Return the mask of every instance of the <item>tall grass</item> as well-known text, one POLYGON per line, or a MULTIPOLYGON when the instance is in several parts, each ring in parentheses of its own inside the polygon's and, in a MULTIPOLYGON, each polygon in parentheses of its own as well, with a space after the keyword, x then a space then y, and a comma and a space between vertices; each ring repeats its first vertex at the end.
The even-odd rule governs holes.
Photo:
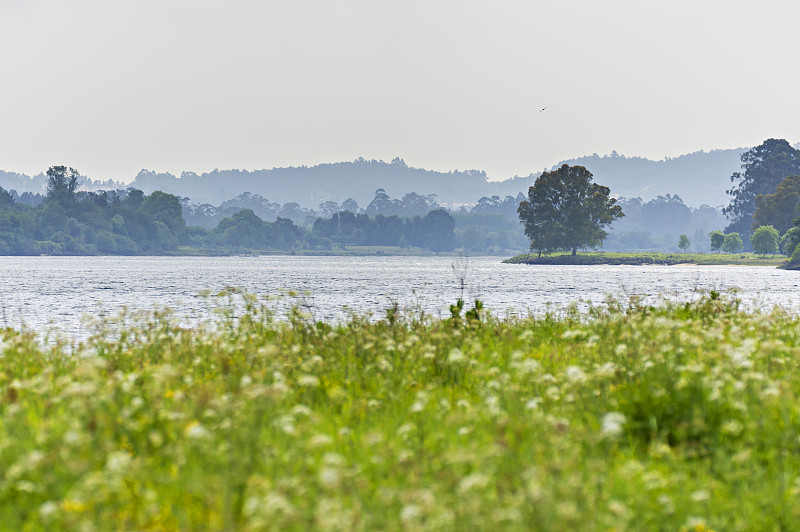
POLYGON ((583 314, 576 311, 521 320, 497 320, 477 309, 465 315, 454 305, 452 319, 436 320, 391 309, 382 322, 356 316, 339 326, 315 322, 298 309, 285 321, 274 321, 268 308, 248 295, 243 305, 224 306, 216 322, 184 330, 167 311, 102 327, 81 345, 42 344, 32 334, 5 330, 0 344, 0 529, 22 530, 800 530, 800 320, 782 311, 745 313, 732 301, 713 293, 694 303, 653 306, 613 302, 583 314))

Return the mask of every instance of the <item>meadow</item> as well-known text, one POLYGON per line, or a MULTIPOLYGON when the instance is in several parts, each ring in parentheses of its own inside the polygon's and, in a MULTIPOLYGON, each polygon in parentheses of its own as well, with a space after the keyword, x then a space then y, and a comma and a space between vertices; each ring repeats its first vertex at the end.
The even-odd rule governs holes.
POLYGON ((800 530, 800 318, 785 311, 746 313, 733 296, 710 292, 689 303, 648 306, 635 299, 524 319, 498 319, 471 305, 452 307, 452 318, 437 319, 391 307, 380 320, 358 315, 338 325, 315 322, 297 306, 287 320, 276 320, 268 302, 230 290, 213 321, 194 329, 183 328, 167 310, 96 322, 94 336, 79 343, 9 329, 0 333, 0 529, 18 530, 800 530))

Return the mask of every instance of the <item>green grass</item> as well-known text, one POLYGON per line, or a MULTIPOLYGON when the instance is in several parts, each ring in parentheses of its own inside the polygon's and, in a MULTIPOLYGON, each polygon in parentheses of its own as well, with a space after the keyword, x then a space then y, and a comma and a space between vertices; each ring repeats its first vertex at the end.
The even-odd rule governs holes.
POLYGON ((274 322, 267 307, 247 296, 245 311, 223 306, 217 322, 192 330, 179 327, 167 312, 98 325, 95 336, 81 344, 41 343, 30 333, 5 330, 0 336, 0 529, 14 530, 799 530, 800 514, 800 319, 784 312, 744 313, 732 301, 713 293, 693 303, 643 307, 638 301, 521 320, 498 320, 484 316, 439 320, 392 310, 377 323, 360 317, 336 326, 315 322, 298 310, 285 322, 274 322))
POLYGON ((598 264, 621 265, 671 265, 682 264, 771 266, 778 267, 787 263, 787 257, 780 255, 761 256, 750 253, 724 254, 708 253, 664 253, 654 252, 632 253, 594 252, 580 253, 573 257, 570 253, 555 253, 539 257, 533 253, 519 255, 505 260, 506 263, 521 264, 593 265, 598 264))

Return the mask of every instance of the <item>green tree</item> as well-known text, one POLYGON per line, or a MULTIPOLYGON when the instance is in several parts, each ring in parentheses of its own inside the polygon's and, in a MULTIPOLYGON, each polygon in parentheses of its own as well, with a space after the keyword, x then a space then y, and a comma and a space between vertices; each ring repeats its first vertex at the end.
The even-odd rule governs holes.
POLYGON ((779 242, 779 248, 782 253, 788 256, 792 254, 794 249, 800 244, 800 228, 796 225, 787 230, 786 232, 781 238, 779 242))
POLYGON ((691 243, 687 235, 682 233, 679 237, 678 246, 684 252, 690 247, 691 243))
POLYGON ((74 202, 80 174, 76 169, 64 166, 51 166, 47 171, 46 194, 47 199, 54 200, 60 204, 65 205, 74 202))
POLYGON ((779 184, 773 194, 760 194, 756 196, 755 201, 756 207, 751 227, 754 231, 759 226, 771 225, 781 233, 785 233, 792 225, 792 221, 798 216, 798 204, 800 200, 800 175, 790 175, 779 184))
POLYGON ((212 231, 219 243, 224 246, 236 249, 242 249, 240 248, 259 250, 267 248, 266 238, 265 225, 262 219, 249 209, 241 209, 230 217, 223 218, 219 223, 212 231))
POLYGON ((768 254, 774 254, 778 253, 779 235, 778 231, 772 226, 759 226, 754 232, 750 239, 751 244, 755 253, 765 256, 768 254))
POLYGON ((582 166, 569 166, 565 164, 556 171, 544 172, 528 190, 528 199, 520 203, 517 211, 525 229, 525 233, 531 241, 530 249, 548 253, 557 249, 568 249, 575 255, 578 248, 590 247, 595 248, 601 244, 608 234, 603 228, 624 215, 621 208, 610 195, 610 188, 592 183, 592 174, 582 166))
POLYGON ((742 167, 743 172, 735 172, 730 178, 734 185, 727 193, 732 197, 730 205, 722 211, 732 220, 725 232, 739 232, 743 234, 749 234, 751 225, 756 209, 756 197, 760 194, 773 194, 780 183, 788 176, 800 174, 800 152, 792 147, 785 139, 767 139, 760 145, 749 150, 741 155, 742 167))
POLYGON ((431 211, 421 219, 419 229, 422 240, 422 247, 434 251, 452 251, 455 246, 455 220, 448 212, 443 209, 437 209, 431 211))
POLYGON ((5 188, 0 187, 0 209, 7 208, 11 207, 14 203, 14 199, 12 195, 4 189, 5 188))
POLYGON ((720 251, 724 243, 725 236, 723 232, 718 230, 716 230, 709 233, 710 241, 710 247, 712 251, 720 251))
POLYGON ((737 253, 743 249, 743 242, 741 236, 737 232, 733 232, 725 235, 724 240, 722 247, 722 251, 726 253, 737 253))
POLYGON ((186 224, 183 217, 180 199, 174 195, 159 191, 155 191, 143 199, 139 208, 139 212, 145 215, 154 223, 161 223, 164 227, 157 226, 159 238, 166 245, 165 249, 176 249, 178 243, 183 241, 187 234, 186 224), (168 236, 164 231, 172 234, 168 236))

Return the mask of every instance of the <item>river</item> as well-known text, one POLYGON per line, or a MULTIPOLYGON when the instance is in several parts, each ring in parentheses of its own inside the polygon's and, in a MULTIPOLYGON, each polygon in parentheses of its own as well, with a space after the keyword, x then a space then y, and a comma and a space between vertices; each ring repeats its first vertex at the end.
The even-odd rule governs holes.
POLYGON ((800 307, 800 273, 764 267, 699 266, 534 266, 502 264, 503 257, 330 257, 268 256, 254 257, 0 257, 0 326, 41 330, 56 328, 66 335, 86 335, 86 316, 116 315, 121 309, 140 310, 169 307, 188 322, 205 317, 212 304, 203 292, 216 293, 228 287, 238 287, 262 297, 284 295, 269 304, 280 310, 299 299, 284 296, 290 290, 301 293, 299 300, 315 319, 334 321, 345 319, 351 312, 381 316, 391 304, 436 316, 447 316, 447 307, 463 293, 466 300, 479 299, 495 314, 516 316, 561 309, 573 302, 600 304, 609 296, 625 298, 635 294, 654 300, 660 297, 689 300, 708 290, 728 291, 735 288, 746 307, 770 307, 777 304, 794 311, 800 307))

